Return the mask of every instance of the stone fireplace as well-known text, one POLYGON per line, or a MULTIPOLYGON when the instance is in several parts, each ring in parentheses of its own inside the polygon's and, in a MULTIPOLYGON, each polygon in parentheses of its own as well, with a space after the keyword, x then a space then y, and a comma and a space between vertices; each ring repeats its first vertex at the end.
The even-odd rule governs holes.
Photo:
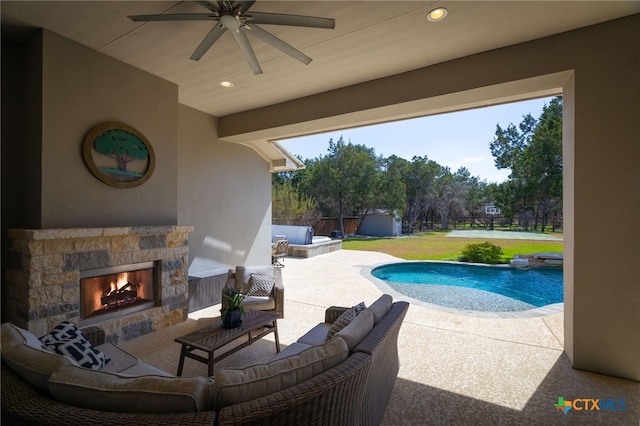
POLYGON ((8 230, 5 296, 5 307, 7 320, 38 335, 43 335, 64 319, 81 326, 94 325, 104 328, 109 342, 118 343, 186 320, 188 312, 188 234, 194 230, 192 226, 159 226, 155 227, 82 228, 75 229, 8 230))

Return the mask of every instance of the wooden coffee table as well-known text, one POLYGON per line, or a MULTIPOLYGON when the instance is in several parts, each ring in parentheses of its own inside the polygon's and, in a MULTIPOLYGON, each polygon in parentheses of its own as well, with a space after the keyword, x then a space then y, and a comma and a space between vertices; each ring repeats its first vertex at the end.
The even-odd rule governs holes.
POLYGON ((178 368, 176 376, 181 376, 183 369, 185 357, 202 362, 208 365, 208 376, 213 376, 214 363, 219 361, 260 339, 270 333, 274 333, 277 352, 280 352, 280 346, 277 325, 278 315, 261 311, 249 310, 243 320, 242 325, 234 328, 226 328, 221 326, 221 319, 217 318, 214 324, 176 338, 175 341, 182 344, 178 368), (248 340, 214 357, 214 351, 218 350, 229 343, 246 335, 248 340), (207 352, 207 357, 192 352, 196 350, 207 352))

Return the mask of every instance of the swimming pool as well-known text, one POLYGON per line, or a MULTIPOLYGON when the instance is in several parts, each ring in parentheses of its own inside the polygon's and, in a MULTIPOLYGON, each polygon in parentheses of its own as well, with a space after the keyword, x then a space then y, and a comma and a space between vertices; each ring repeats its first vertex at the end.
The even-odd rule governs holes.
POLYGON ((512 312, 529 310, 563 302, 563 274, 561 268, 536 268, 522 269, 503 266, 473 265, 449 262, 403 262, 380 266, 371 271, 372 275, 388 284, 391 288, 402 294, 427 303, 462 310, 490 312, 512 312))

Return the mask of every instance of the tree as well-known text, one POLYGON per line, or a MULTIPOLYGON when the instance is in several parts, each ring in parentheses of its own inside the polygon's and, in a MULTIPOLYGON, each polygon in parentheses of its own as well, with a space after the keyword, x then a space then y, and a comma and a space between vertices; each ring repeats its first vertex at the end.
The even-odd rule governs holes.
POLYGON ((402 176, 400 170, 393 166, 393 161, 389 159, 382 159, 382 164, 381 181, 378 190, 378 207, 389 211, 395 214, 397 219, 401 219, 404 213, 406 204, 406 187, 402 180, 402 176))
POLYGON ((329 140, 328 154, 305 162, 306 168, 299 185, 302 192, 317 199, 320 212, 326 216, 337 216, 340 224, 340 232, 344 237, 344 215, 358 215, 358 232, 363 219, 375 209, 387 209, 401 213, 404 206, 404 194, 400 175, 382 158, 376 156, 374 150, 365 146, 345 142, 342 137, 336 142, 329 140))
POLYGON ((524 168, 529 176, 536 208, 540 215, 541 223, 541 231, 544 232, 551 206, 558 204, 557 201, 562 198, 562 172, 563 168, 562 151, 562 98, 556 97, 551 102, 549 106, 545 105, 532 139, 531 144, 525 152, 525 163, 524 168))
POLYGON ((293 186, 290 178, 276 178, 276 183, 272 184, 272 216, 274 224, 293 225, 312 225, 317 219, 319 215, 316 201, 302 194, 298 193, 297 189, 293 186))
POLYGON ((436 178, 436 183, 437 208, 440 215, 441 225, 442 230, 448 229, 448 224, 451 214, 466 215, 465 207, 465 201, 469 188, 467 181, 470 175, 466 168, 460 168, 454 175, 450 172, 448 167, 444 167, 442 173, 436 178))
POLYGON ((396 156, 391 156, 388 160, 388 169, 399 174, 401 180, 404 187, 404 217, 407 223, 407 233, 413 233, 415 221, 423 215, 424 215, 429 205, 435 183, 435 178, 440 171, 441 167, 435 162, 426 157, 414 157, 411 162, 396 156))
POLYGON ((479 177, 474 177, 470 176, 467 181, 468 185, 468 190, 465 199, 465 207, 472 224, 485 216, 485 206, 493 204, 493 197, 490 188, 491 186, 485 181, 480 181, 479 177))
POLYGON ((365 217, 374 209, 380 207, 382 200, 380 188, 383 182, 383 177, 380 169, 382 160, 376 156, 374 150, 363 145, 355 145, 350 143, 343 146, 339 154, 340 173, 343 180, 343 193, 346 210, 357 214, 358 218, 356 233, 360 233, 360 227, 365 217))
POLYGON ((97 137, 94 142, 94 148, 99 153, 116 160, 118 165, 118 170, 123 173, 127 172, 127 166, 129 162, 147 159, 149 155, 149 151, 143 142, 136 135, 120 129, 111 129, 106 131, 97 137))
POLYGON ((509 191, 502 192, 509 195, 510 208, 517 208, 520 215, 530 212, 535 221, 534 228, 536 230, 540 217, 541 229, 544 233, 550 208, 561 204, 562 187, 562 97, 554 97, 549 105, 545 105, 538 121, 529 114, 525 116, 517 129, 512 123, 505 129, 497 126, 494 140, 489 144, 497 168, 511 168, 509 191))

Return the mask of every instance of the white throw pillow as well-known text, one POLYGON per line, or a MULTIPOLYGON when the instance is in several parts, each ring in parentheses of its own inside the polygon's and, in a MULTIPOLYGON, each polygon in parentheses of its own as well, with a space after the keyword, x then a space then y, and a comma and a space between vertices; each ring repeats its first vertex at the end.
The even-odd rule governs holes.
POLYGON ((94 347, 86 339, 80 330, 68 321, 63 321, 46 335, 41 337, 40 340, 46 349, 74 360, 82 367, 98 370, 105 366, 110 360, 106 355, 94 347))

